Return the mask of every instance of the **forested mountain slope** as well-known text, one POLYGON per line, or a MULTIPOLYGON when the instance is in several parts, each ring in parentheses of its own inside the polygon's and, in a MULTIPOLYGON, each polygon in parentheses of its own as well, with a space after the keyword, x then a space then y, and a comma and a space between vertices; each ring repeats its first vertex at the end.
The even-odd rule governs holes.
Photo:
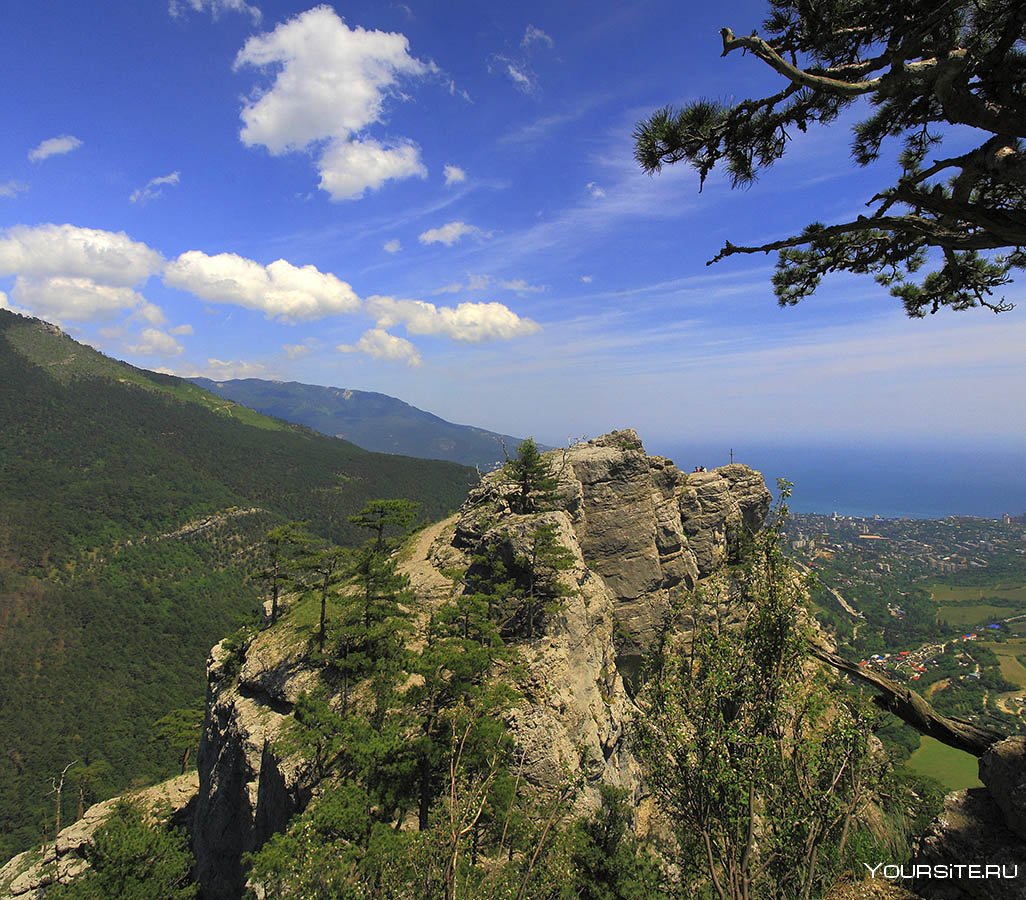
POLYGON ((366 449, 380 452, 406 454, 431 459, 445 459, 490 470, 505 458, 504 448, 511 455, 522 439, 465 425, 454 424, 385 394, 306 384, 255 379, 241 379, 219 382, 196 378, 194 382, 212 392, 266 414, 307 426, 323 433, 349 440, 366 449))
POLYGON ((206 654, 212 643, 258 612, 260 584, 252 578, 260 539, 276 522, 305 519, 312 531, 344 544, 357 536, 346 518, 374 497, 406 497, 419 501, 425 517, 436 517, 458 506, 476 473, 451 463, 382 455, 266 417, 215 396, 184 380, 137 369, 75 342, 53 326, 0 310, 0 735, 0 859, 28 845, 54 825, 50 779, 71 762, 92 766, 91 775, 65 785, 68 807, 117 791, 131 783, 174 772, 176 756, 154 739, 154 722, 169 711, 202 701, 206 654))

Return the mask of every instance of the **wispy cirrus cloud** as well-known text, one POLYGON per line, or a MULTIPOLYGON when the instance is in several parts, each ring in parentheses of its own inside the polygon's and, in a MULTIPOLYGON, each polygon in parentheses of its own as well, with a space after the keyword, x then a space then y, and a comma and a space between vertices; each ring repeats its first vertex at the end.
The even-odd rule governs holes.
POLYGON ((75 136, 66 134, 45 140, 28 152, 28 159, 32 162, 40 162, 54 156, 67 154, 77 149, 83 145, 83 141, 75 136))
POLYGON ((260 22, 262 15, 261 10, 255 5, 242 0, 169 0, 168 12, 174 18, 182 18, 188 11, 199 12, 208 11, 216 22, 223 14, 232 12, 248 14, 254 23, 260 22))
POLYGON ((484 231, 480 228, 466 223, 461 220, 456 220, 435 228, 429 229, 421 233, 418 238, 422 244, 429 245, 438 243, 450 247, 457 243, 466 236, 483 237, 488 237, 489 233, 484 231))
POLYGON ((489 275, 468 273, 464 281, 451 282, 435 290, 433 294, 450 294, 464 292, 477 292, 498 289, 507 290, 521 295, 526 294, 542 293, 547 290, 547 286, 531 284, 522 278, 504 279, 497 279, 489 275))
POLYGON ((134 204, 143 205, 162 196, 163 188, 169 186, 177 186, 180 182, 180 171, 174 171, 168 174, 151 179, 142 187, 132 192, 129 197, 129 202, 134 204))
POLYGON ((7 199, 12 199, 28 190, 28 185, 17 181, 11 180, 6 182, 0 183, 0 198, 7 199))

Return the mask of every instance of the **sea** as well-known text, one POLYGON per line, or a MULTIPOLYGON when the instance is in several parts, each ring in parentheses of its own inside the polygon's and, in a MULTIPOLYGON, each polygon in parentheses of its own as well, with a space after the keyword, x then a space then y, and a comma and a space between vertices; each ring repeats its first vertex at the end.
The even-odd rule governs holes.
POLYGON ((942 518, 954 515, 1000 518, 1005 513, 1016 516, 1026 513, 1026 447, 962 447, 826 444, 778 445, 740 442, 736 445, 645 440, 647 452, 670 457, 685 472, 700 464, 710 469, 734 460, 761 471, 775 496, 778 477, 794 484, 789 507, 794 512, 889 518, 942 518))

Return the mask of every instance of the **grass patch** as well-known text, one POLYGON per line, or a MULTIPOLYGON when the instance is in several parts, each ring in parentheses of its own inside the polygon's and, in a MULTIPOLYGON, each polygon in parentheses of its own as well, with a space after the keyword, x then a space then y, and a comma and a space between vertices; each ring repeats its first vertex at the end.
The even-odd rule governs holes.
POLYGON ((986 604, 965 606, 939 606, 937 610, 937 621, 945 621, 954 627, 964 628, 1002 620, 1020 612, 1019 607, 1003 607, 986 604))
POLYGON ((1009 585, 999 582, 990 586, 966 586, 939 584, 928 585, 927 588, 933 600, 939 603, 952 602, 958 602, 987 599, 995 599, 1012 603, 1026 605, 1026 585, 1009 585))
POLYGON ((1026 648, 1026 640, 1014 639, 1000 643, 980 643, 979 646, 991 649, 998 657, 1001 675, 1008 681, 1021 689, 1026 689, 1026 668, 1020 658, 1026 648))
POLYGON ((966 752, 948 746, 930 737, 923 736, 919 747, 906 762, 906 766, 916 773, 934 778, 950 791, 983 786, 978 777, 978 759, 966 752))

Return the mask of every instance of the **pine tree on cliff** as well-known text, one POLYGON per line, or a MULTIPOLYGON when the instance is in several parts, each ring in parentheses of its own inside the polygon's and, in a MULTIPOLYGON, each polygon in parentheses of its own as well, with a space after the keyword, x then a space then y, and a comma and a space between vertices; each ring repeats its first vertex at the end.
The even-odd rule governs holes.
POLYGON ((504 470, 506 477, 517 488, 512 504, 514 511, 520 513, 528 513, 536 511, 549 504, 553 498, 558 483, 549 465, 542 456, 533 438, 528 437, 520 445, 515 457, 507 460, 504 470))
MULTIPOLYGON (((421 832, 428 828, 430 811, 441 787, 449 776, 450 755, 456 734, 451 711, 458 706, 472 716, 468 722, 473 739, 466 749, 462 763, 470 770, 486 766, 482 745, 493 748, 501 742, 500 735, 483 736, 510 698, 509 692, 500 686, 488 685, 486 680, 498 662, 511 660, 512 653, 503 642, 498 626, 489 614, 490 605, 483 595, 471 593, 456 596, 429 616, 421 647, 409 658, 410 671, 418 677, 417 682, 407 693, 406 698, 415 710, 419 723, 419 734, 415 741, 417 756, 418 825, 421 832)), ((465 573, 452 573, 455 589, 463 586, 465 573)))
POLYGON ((356 514, 349 517, 351 523, 371 531, 374 535, 374 547, 377 552, 383 552, 392 542, 409 534, 417 521, 419 504, 413 501, 402 499, 377 499, 369 502, 356 514), (395 533, 391 541, 386 539, 386 529, 392 529, 395 533))
POLYGON ((572 593, 563 583, 559 575, 572 569, 576 558, 560 541, 556 525, 544 522, 533 531, 528 553, 517 560, 527 574, 527 583, 520 612, 522 623, 526 637, 531 638, 538 636, 543 632, 546 614, 551 614, 558 610, 562 600, 572 593))
POLYGON ((266 583, 271 596, 270 624, 274 624, 278 620, 280 594, 288 579, 296 553, 309 538, 302 531, 298 524, 290 522, 271 528, 264 539, 265 553, 265 565, 258 573, 258 577, 266 583))
POLYGON ((1026 137, 1026 5, 1008 0, 862 0, 772 0, 763 32, 736 36, 730 28, 721 28, 722 54, 750 54, 780 76, 778 92, 733 103, 701 98, 678 110, 665 106, 635 128, 636 158, 646 173, 658 172, 663 165, 686 162, 697 170, 702 182, 715 167, 722 167, 734 187, 746 187, 784 154, 792 138, 818 124, 834 123, 847 109, 857 105, 870 114, 853 126, 852 157, 859 166, 869 166, 888 154, 885 142, 901 138, 894 183, 877 189, 867 201, 867 213, 834 224, 812 223, 799 233, 752 247, 726 243, 711 263, 736 254, 779 252, 773 283, 780 305, 791 305, 814 293, 825 273, 840 271, 871 275, 901 300, 908 315, 917 318, 946 306, 958 310, 981 306, 999 313, 1013 306, 992 294, 1011 281, 1012 271, 1026 269, 1025 159, 1022 139, 1026 137), (949 156, 937 151, 956 125, 961 145, 949 156), (920 279, 915 274, 927 264, 935 269, 920 279))

